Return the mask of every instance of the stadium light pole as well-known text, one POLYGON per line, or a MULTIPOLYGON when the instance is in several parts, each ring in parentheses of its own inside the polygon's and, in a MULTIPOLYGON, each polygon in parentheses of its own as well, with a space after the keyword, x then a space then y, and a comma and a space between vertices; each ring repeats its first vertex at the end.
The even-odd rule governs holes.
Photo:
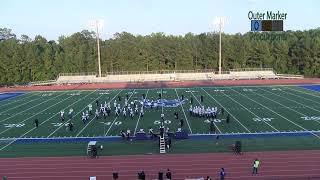
POLYGON ((101 67, 100 52, 100 44, 99 33, 99 29, 101 29, 103 27, 104 21, 100 19, 96 20, 90 21, 90 26, 95 29, 96 33, 97 44, 98 60, 98 67, 99 73, 98 71, 99 75, 97 76, 101 77, 101 67))
POLYGON ((222 65, 221 64, 221 35, 222 29, 226 22, 227 18, 226 17, 222 17, 222 16, 220 17, 216 17, 214 21, 214 25, 219 26, 219 74, 221 74, 222 65))

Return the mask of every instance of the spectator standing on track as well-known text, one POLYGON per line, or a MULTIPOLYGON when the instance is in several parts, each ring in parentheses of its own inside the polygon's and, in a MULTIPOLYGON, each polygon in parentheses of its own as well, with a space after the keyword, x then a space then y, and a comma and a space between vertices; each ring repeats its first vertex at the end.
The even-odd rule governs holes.
POLYGON ((190 103, 193 104, 193 97, 190 98, 190 103))
POLYGON ((99 107, 99 102, 97 98, 96 102, 96 106, 99 107))
POLYGON ((205 101, 204 100, 204 98, 202 94, 200 98, 201 102, 205 101))
POLYGON ((170 170, 171 169, 167 169, 166 176, 166 180, 171 180, 172 179, 171 175, 172 177, 172 174, 170 170))
POLYGON ((258 159, 255 159, 254 163, 253 164, 253 170, 252 174, 254 175, 258 174, 258 170, 260 162, 258 159))
POLYGON ((121 101, 121 96, 118 96, 118 101, 121 101))
POLYGON ((221 168, 221 170, 219 174, 220 176, 220 180, 225 180, 226 173, 225 172, 224 168, 221 168))
POLYGON ((224 108, 222 106, 221 110, 221 114, 224 115, 224 108))
POLYGON ((39 124, 39 120, 36 118, 34 122, 36 128, 38 128, 39 124))
POLYGON ((142 172, 138 172, 138 179, 141 180, 145 180, 145 175, 144 171, 140 171, 142 172))
POLYGON ((113 179, 116 180, 118 179, 118 172, 113 172, 113 179))
POLYGON ((164 172, 160 171, 158 173, 158 180, 163 180, 163 173, 164 172))
POLYGON ((182 94, 181 96, 181 100, 184 100, 184 95, 182 94))

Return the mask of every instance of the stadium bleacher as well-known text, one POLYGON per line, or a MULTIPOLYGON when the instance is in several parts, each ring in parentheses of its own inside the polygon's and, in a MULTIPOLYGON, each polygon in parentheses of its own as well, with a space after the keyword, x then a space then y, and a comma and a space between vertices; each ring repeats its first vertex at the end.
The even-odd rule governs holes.
POLYGON ((39 85, 68 84, 95 83, 112 83, 123 82, 127 83, 148 82, 158 82, 181 81, 201 81, 224 80, 243 80, 266 79, 303 79, 304 77, 300 75, 281 74, 277 74, 272 68, 249 68, 245 69, 232 69, 228 71, 225 71, 219 74, 213 70, 205 70, 201 71, 197 70, 179 71, 168 71, 133 72, 118 72, 114 73, 106 74, 101 77, 97 77, 96 73, 65 73, 59 74, 58 78, 54 80, 42 82, 33 82, 28 85, 32 85, 30 86, 39 85))

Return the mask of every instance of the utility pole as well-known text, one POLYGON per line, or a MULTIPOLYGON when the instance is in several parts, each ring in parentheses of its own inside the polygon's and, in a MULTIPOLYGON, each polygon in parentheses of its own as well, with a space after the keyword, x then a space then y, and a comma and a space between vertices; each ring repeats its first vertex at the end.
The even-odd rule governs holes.
POLYGON ((220 17, 219 30, 219 74, 221 74, 221 30, 222 26, 221 19, 220 17))
POLYGON ((96 32, 97 47, 98 61, 98 77, 101 77, 101 61, 100 57, 101 59, 100 50, 100 46, 99 29, 101 29, 103 27, 104 21, 105 20, 99 19, 91 21, 90 20, 89 24, 93 30, 94 29, 96 32))
POLYGON ((100 45, 99 41, 100 43, 99 35, 98 20, 96 20, 96 31, 97 37, 96 35, 97 39, 97 43, 98 55, 98 63, 99 69, 98 67, 99 73, 99 77, 101 77, 101 67, 100 52, 100 45))
POLYGON ((225 18, 227 17, 216 17, 214 21, 214 25, 219 26, 219 73, 220 75, 222 70, 221 59, 221 37, 222 29, 227 19, 225 18))

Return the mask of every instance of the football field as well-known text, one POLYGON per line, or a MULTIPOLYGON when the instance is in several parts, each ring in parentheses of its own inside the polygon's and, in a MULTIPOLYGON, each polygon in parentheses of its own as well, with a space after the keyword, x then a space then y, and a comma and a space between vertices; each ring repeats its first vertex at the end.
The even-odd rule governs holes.
MULTIPOLYGON (((118 136, 121 130, 130 129, 133 134, 143 129, 146 133, 151 126, 157 133, 159 126, 161 113, 165 113, 165 126, 170 128, 170 131, 175 132, 180 126, 180 119, 184 119, 184 129, 191 134, 206 134, 210 133, 208 118, 190 116, 189 111, 191 98, 193 98, 193 106, 216 107, 225 109, 224 114, 219 113, 214 121, 217 134, 233 134, 246 133, 250 134, 287 132, 302 133, 308 133, 320 139, 318 135, 320 131, 320 93, 300 86, 284 85, 270 86, 229 86, 207 87, 177 88, 124 89, 71 90, 67 91, 39 91, 29 92, 0 102, 0 136, 1 140, 21 138, 46 138, 69 137, 95 137, 118 136), (115 100, 123 106, 125 97, 128 96, 130 102, 141 102, 143 93, 147 100, 158 100, 160 93, 165 104, 157 108, 144 108, 144 116, 135 115, 133 119, 129 117, 116 116, 112 109, 110 117, 95 119, 93 114, 85 125, 81 119, 82 113, 88 109, 88 104, 93 104, 93 112, 97 107, 95 102, 98 98, 99 103, 110 102, 112 108, 115 100), (59 115, 61 110, 65 110, 66 120, 62 122, 59 115), (70 107, 75 111, 73 119, 67 118, 70 107), (71 121, 74 125, 74 130, 70 132, 67 125, 71 121), (226 123, 226 114, 230 114, 231 119, 230 123, 226 123), (39 121, 39 127, 35 128, 34 121, 37 117, 39 121), (174 112, 178 112, 179 120, 174 119, 174 112), (205 97, 203 102, 199 101, 201 96, 205 97), (179 100, 183 94, 184 101, 179 100), (119 95, 122 101, 117 100, 119 95)), ((1 151, 11 144, 1 143, 1 151)))

